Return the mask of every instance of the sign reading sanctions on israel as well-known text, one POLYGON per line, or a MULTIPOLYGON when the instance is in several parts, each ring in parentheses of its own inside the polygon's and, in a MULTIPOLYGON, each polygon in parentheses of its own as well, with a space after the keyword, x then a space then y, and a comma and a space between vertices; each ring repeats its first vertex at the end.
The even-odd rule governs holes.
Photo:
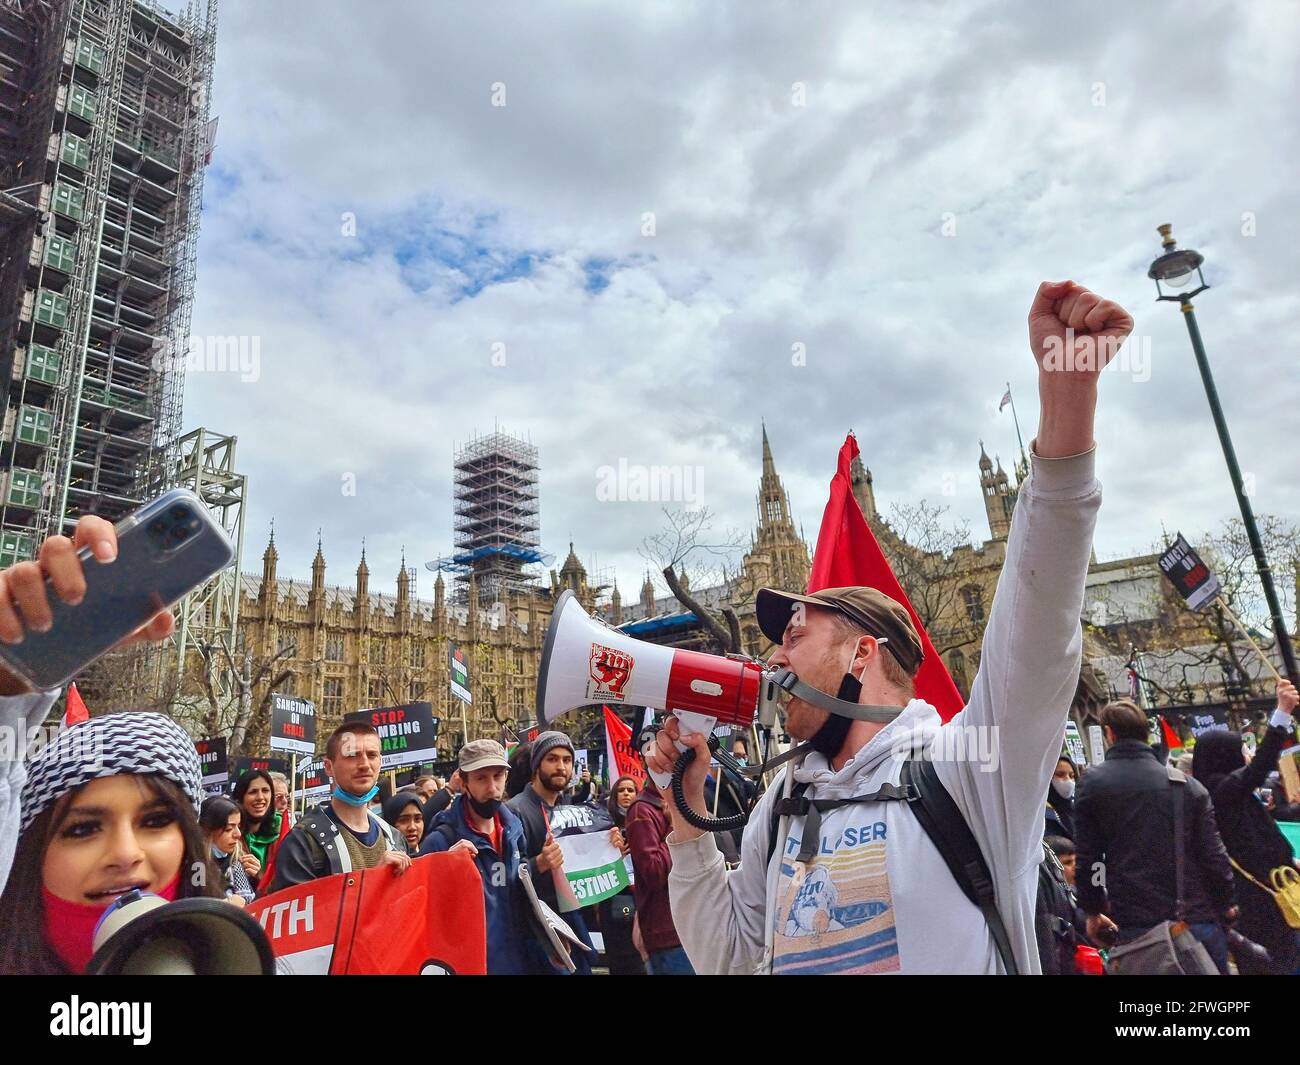
POLYGON ((435 759, 439 719, 433 715, 432 703, 417 702, 398 706, 358 711, 344 716, 345 722, 359 721, 371 725, 379 734, 381 745, 381 766, 384 771, 435 759))

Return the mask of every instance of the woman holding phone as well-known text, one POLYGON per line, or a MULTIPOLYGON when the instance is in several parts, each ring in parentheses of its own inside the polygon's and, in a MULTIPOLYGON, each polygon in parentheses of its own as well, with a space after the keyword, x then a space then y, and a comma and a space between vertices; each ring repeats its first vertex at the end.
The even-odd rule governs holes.
POLYGON ((6 930, 0 946, 0 974, 48 974, 83 973, 92 956, 95 929, 105 910, 124 894, 136 889, 168 899, 224 896, 222 879, 210 860, 208 844, 197 819, 202 774, 192 740, 176 722, 156 713, 124 712, 94 718, 63 730, 30 764, 12 869, 0 900, 0 926, 6 930))
MULTIPOLYGON (((86 571, 98 566, 111 567, 117 558, 118 542, 114 526, 103 518, 84 515, 78 522, 72 537, 52 536, 42 543, 35 561, 20 562, 0 572, 0 644, 10 648, 20 648, 29 632, 51 632, 54 621, 52 600, 68 607, 80 607, 87 594, 86 571), (77 553, 85 548, 91 555, 84 563, 77 553)), ((28 736, 31 729, 40 726, 59 695, 59 687, 41 691, 0 660, 0 726, 15 735, 28 736)), ((4 888, 18 836, 21 817, 21 798, 29 764, 20 751, 0 756, 0 891, 4 888)), ((171 635, 175 621, 169 610, 159 610, 143 625, 123 637, 118 646, 144 641, 160 641, 171 635)))

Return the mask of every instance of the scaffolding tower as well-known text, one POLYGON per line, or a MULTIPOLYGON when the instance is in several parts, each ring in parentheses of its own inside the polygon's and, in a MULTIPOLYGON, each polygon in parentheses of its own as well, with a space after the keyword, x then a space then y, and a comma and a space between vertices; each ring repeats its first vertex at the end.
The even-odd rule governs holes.
POLYGON ((183 377, 188 348, 203 175, 211 149, 209 98, 215 52, 216 0, 192 0, 183 15, 173 16, 151 0, 0 0, 0 229, 7 228, 6 257, 0 265, 0 384, 6 392, 0 451, 0 567, 30 556, 45 536, 70 529, 81 514, 97 513, 114 522, 140 505, 149 491, 169 485, 179 464, 183 377), (33 213, 24 218, 14 204, 27 204, 33 213))
POLYGON ((539 547, 538 450, 531 442, 499 431, 476 437, 456 450, 454 458, 454 548, 451 568, 455 576, 455 601, 468 603, 470 581, 474 582, 479 603, 506 602, 536 578, 527 567, 544 559, 539 547))

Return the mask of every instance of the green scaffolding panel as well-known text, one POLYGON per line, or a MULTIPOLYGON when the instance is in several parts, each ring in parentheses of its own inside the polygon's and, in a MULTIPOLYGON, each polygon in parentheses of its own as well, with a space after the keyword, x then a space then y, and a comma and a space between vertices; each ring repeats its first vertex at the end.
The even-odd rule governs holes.
POLYGON ((66 327, 69 308, 69 300, 65 297, 44 289, 37 291, 35 317, 38 322, 60 329, 66 327))
POLYGON ((75 264, 76 254, 75 242, 70 239, 51 235, 46 241, 44 260, 46 265, 66 273, 71 273, 75 264))
POLYGON ((13 468, 10 472, 8 489, 5 500, 10 504, 35 509, 39 506, 41 495, 41 475, 39 471, 20 468, 13 468))
POLYGON ((8 529, 0 531, 0 569, 7 568, 21 561, 29 560, 32 556, 32 547, 33 539, 31 535, 8 529))
POLYGON ((31 344, 27 350, 25 362, 24 376, 28 379, 50 384, 58 384, 62 357, 57 351, 45 345, 31 344))
POLYGON ((90 154, 87 140, 69 132, 63 133, 60 155, 61 162, 75 166, 83 170, 88 169, 90 154))
POLYGON ((80 221, 84 215, 84 190, 76 186, 59 181, 55 183, 53 195, 53 208, 55 212, 80 221))
POLYGON ((97 113, 97 99, 95 93, 83 86, 73 85, 69 94, 67 108, 70 113, 90 122, 95 120, 97 113))
POLYGON ((53 412, 23 404, 19 410, 17 437, 19 441, 42 446, 49 444, 53 422, 53 412))
POLYGON ((92 41, 82 39, 78 45, 75 61, 77 65, 98 75, 102 73, 106 55, 105 48, 92 41))

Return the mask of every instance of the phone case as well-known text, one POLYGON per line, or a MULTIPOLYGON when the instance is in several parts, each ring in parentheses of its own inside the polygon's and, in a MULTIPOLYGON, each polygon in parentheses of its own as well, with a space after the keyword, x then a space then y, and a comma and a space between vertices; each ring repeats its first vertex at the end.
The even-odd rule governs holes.
POLYGON ((62 686, 159 611, 168 608, 234 561, 234 549, 229 539, 194 493, 177 487, 145 505, 117 524, 118 556, 112 563, 98 563, 87 548, 80 550, 87 587, 83 600, 75 607, 63 603, 46 581, 54 624, 46 634, 27 630, 20 645, 0 644, 0 661, 36 688, 46 690, 62 686))

